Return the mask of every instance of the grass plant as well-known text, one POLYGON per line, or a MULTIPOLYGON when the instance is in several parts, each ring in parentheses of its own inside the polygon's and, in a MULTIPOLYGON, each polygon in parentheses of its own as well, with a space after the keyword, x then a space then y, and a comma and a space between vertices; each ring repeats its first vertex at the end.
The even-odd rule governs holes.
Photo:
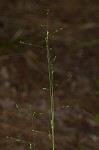
MULTIPOLYGON (((61 28, 58 30, 55 30, 55 31, 51 33, 49 32, 48 23, 49 10, 47 10, 47 20, 46 25, 43 26, 46 26, 46 30, 45 43, 45 47, 42 47, 42 46, 30 43, 27 43, 20 41, 21 44, 26 44, 28 45, 37 47, 42 48, 45 50, 46 48, 47 57, 48 69, 49 85, 49 89, 45 88, 42 89, 47 90, 49 90, 50 100, 50 104, 51 118, 50 123, 51 127, 51 131, 48 131, 48 135, 51 140, 52 150, 55 150, 55 136, 54 121, 54 111, 55 113, 54 104, 54 62, 56 58, 56 56, 52 59, 50 54, 52 50, 52 48, 50 48, 49 41, 49 36, 59 31, 59 30, 62 30, 62 28, 61 28)), ((7 136, 8 139, 15 140, 17 142, 21 142, 25 143, 29 145, 29 149, 32 150, 34 149, 35 150, 35 139, 33 136, 33 141, 31 142, 26 141, 19 139, 11 137, 9 137, 7 136)), ((30 108, 29 108, 31 113, 30 116, 31 114, 32 124, 33 122, 33 118, 35 114, 35 112, 32 112, 32 108, 30 104, 30 108)), ((16 103, 16 108, 20 111, 19 107, 16 103)), ((32 128, 32 132, 40 132, 38 131, 37 131, 33 129, 32 128)))

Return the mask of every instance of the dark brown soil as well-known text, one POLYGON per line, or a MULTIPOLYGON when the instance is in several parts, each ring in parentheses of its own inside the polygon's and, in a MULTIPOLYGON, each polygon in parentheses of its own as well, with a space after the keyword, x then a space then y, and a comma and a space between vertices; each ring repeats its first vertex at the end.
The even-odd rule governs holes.
POLYGON ((31 43, 45 47, 45 42, 44 40, 46 32, 45 28, 41 27, 42 24, 46 24, 46 10, 50 8, 50 12, 48 20, 49 31, 53 32, 57 29, 63 28, 64 29, 50 36, 50 46, 54 48, 51 53, 52 57, 56 56, 55 66, 54 83, 60 86, 54 86, 55 114, 55 144, 56 150, 99 150, 99 120, 95 121, 96 116, 99 117, 99 97, 96 93, 99 89, 96 83, 99 81, 99 1, 97 0, 92 1, 86 0, 52 0, 49 1, 45 0, 18 0, 14 1, 8 0, 1 0, 0 3, 0 150, 29 150, 29 145, 24 143, 13 141, 15 140, 6 139, 7 136, 21 139, 27 141, 35 141, 36 146, 36 150, 51 150, 51 141, 49 137, 50 123, 51 114, 50 113, 50 104, 49 91, 43 90, 43 86, 49 88, 48 77, 46 50, 26 44, 20 44, 20 40, 27 43, 31 43), (36 113, 32 123, 30 111, 29 110, 30 104, 32 107, 32 111, 36 113), (18 103, 21 113, 16 109, 16 105, 18 103), (37 132, 36 133, 32 132, 32 126, 37 132), (40 111, 45 114, 40 115, 40 111))

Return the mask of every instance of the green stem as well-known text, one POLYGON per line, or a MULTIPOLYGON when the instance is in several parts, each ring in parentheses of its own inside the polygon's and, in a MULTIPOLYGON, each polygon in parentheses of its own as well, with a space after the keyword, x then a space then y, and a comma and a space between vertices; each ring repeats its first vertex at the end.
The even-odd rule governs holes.
POLYGON ((45 41, 46 43, 47 54, 48 66, 49 79, 50 89, 50 93, 51 107, 51 131, 52 135, 51 133, 52 137, 52 150, 56 149, 55 148, 55 145, 54 142, 55 144, 54 139, 54 94, 53 90, 54 92, 53 87, 53 75, 54 71, 53 68, 53 63, 51 61, 50 55, 49 40, 49 31, 47 30, 45 41))

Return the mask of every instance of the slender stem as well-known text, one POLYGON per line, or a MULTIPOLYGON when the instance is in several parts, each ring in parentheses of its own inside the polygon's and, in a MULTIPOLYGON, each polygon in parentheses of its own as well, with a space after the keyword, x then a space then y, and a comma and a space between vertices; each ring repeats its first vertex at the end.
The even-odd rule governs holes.
MULTIPOLYGON (((47 19, 47 28, 45 41, 46 43, 47 55, 48 67, 49 79, 50 89, 50 93, 51 107, 51 129, 52 143, 52 150, 55 150, 55 146, 54 133, 54 96, 53 81, 53 76, 54 72, 53 67, 53 62, 51 61, 50 54, 49 42, 49 38, 48 23, 48 18, 47 19)), ((47 15, 48 16, 48 12, 47 15)))

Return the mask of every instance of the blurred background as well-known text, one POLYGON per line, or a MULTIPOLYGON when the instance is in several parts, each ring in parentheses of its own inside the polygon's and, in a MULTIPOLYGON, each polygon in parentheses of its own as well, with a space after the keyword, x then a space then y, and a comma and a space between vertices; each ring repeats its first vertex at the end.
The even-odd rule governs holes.
POLYGON ((56 150, 99 150, 99 1, 97 0, 92 1, 88 0, 49 0, 51 1, 43 0, 0 0, 0 150, 8 150, 12 149, 17 150, 29 150, 29 145, 24 143, 14 141, 10 139, 6 139, 7 136, 21 139, 27 141, 34 141, 35 146, 34 149, 39 150, 44 150, 42 149, 51 150, 51 141, 49 131, 51 130, 50 123, 51 114, 50 113, 50 105, 49 90, 43 90, 43 88, 49 87, 48 76, 46 50, 44 49, 26 44, 21 44, 20 41, 23 41, 27 43, 31 43, 45 47, 45 43, 46 27, 42 27, 41 25, 46 23, 46 10, 50 9, 48 21, 49 31, 53 32, 57 29, 63 28, 64 29, 50 36, 50 47, 54 48, 51 52, 52 57, 56 56, 55 66, 54 83, 55 116, 55 144, 56 150), (31 118, 30 104, 33 112, 36 112, 32 120, 31 118), (31 132, 32 129, 39 131, 37 132, 31 132), (19 111, 16 107, 17 103, 19 107, 19 111))

